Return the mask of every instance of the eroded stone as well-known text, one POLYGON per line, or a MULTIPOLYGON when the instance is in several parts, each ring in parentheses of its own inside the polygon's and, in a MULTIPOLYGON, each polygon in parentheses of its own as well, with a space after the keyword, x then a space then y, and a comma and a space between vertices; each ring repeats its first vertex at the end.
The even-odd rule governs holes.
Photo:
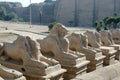
MULTIPOLYGON (((61 65, 56 60, 44 57, 41 53, 39 49, 40 49, 40 45, 34 40, 33 41, 30 37, 18 36, 18 38, 12 43, 6 43, 6 41, 3 45, 2 52, 0 54, 0 63, 5 66, 11 68, 15 69, 22 72, 25 75, 30 77, 34 77, 39 79, 40 80, 45 80, 53 78, 62 74, 67 71, 65 69, 61 69, 61 65), (54 74, 55 73, 57 74, 54 74)), ((63 77, 59 77, 58 80, 61 78, 63 77)))
POLYGON ((88 60, 87 62, 85 55, 81 53, 75 51, 69 50, 69 41, 66 37, 68 30, 63 25, 58 23, 58 24, 55 25, 50 32, 50 34, 45 38, 41 40, 38 40, 39 44, 40 42, 41 49, 40 49, 42 53, 46 56, 51 57, 59 61, 63 68, 67 69, 67 72, 64 77, 66 78, 66 80, 73 78, 79 74, 85 72, 86 70, 86 66, 89 62, 88 60))
POLYGON ((103 44, 101 40, 101 36, 100 33, 91 31, 88 31, 84 33, 87 35, 88 39, 88 44, 89 46, 101 49, 103 54, 103 55, 107 56, 104 58, 104 60, 103 64, 106 66, 107 65, 115 63, 114 62, 115 53, 117 52, 113 47, 109 47, 103 46, 103 44))
POLYGON ((114 43, 114 41, 113 41, 111 32, 109 30, 105 30, 100 32, 101 36, 101 41, 105 47, 106 46, 114 47, 115 51, 116 49, 117 51, 115 55, 115 59, 117 60, 120 60, 120 45, 114 43))
POLYGON ((102 68, 103 64, 102 66, 103 60, 103 59, 106 57, 102 55, 102 51, 100 49, 94 48, 90 48, 88 45, 88 40, 86 35, 77 33, 73 33, 71 34, 67 37, 69 39, 70 43, 70 47, 69 47, 71 50, 78 51, 86 55, 86 59, 89 60, 90 60, 90 62, 87 67, 87 71, 89 72, 95 70, 96 68, 100 68, 100 65, 102 68))

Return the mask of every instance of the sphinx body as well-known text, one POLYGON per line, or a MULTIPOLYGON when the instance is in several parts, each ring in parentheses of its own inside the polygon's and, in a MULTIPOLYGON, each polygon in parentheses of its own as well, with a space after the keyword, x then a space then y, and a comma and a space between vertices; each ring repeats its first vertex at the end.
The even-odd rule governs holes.
POLYGON ((95 70, 98 66, 99 68, 102 67, 103 59, 106 57, 102 55, 102 51, 100 49, 96 48, 92 48, 88 46, 88 39, 86 35, 82 33, 82 34, 77 33, 74 33, 70 34, 67 38, 69 39, 70 43, 70 47, 68 47, 72 50, 80 52, 84 54, 85 54, 87 60, 91 61, 90 62, 87 66, 87 71, 89 72, 95 70))
POLYGON ((29 37, 19 36, 18 37, 13 43, 4 43, 2 49, 2 50, 0 54, 0 62, 1 64, 10 68, 12 68, 22 72, 25 74, 33 75, 37 75, 46 76, 46 75, 54 73, 53 69, 57 71, 55 72, 59 72, 59 70, 61 75, 63 73, 67 70, 65 70, 61 69, 61 65, 54 59, 48 58, 43 56, 40 51, 40 47, 39 43, 36 43, 38 42, 34 40, 29 37), (62 72, 60 71, 62 70, 62 72), (49 68, 50 67, 52 68, 49 68))
POLYGON ((113 30, 110 30, 112 37, 113 41, 114 39, 115 44, 120 44, 120 35, 119 37, 120 33, 120 30, 116 29, 111 29, 113 30))
MULTIPOLYGON (((33 64, 35 64, 30 66, 33 66, 38 67, 42 68, 42 67, 44 68, 49 66, 50 64, 48 63, 50 63, 48 59, 43 56, 42 55, 39 50, 39 44, 35 41, 33 40, 29 37, 27 37, 19 36, 16 41, 15 41, 12 43, 4 43, 3 50, 4 50, 3 54, 4 52, 3 57, 4 55, 6 59, 9 59, 10 58, 19 62, 23 62, 23 65, 29 65, 32 63, 33 64), (42 61, 43 60, 45 61, 42 61)), ((2 57, 2 52, 1 55, 2 57)))
MULTIPOLYGON (((104 43, 102 41, 102 37, 100 33, 98 32, 97 32, 88 31, 84 33, 86 34, 88 38, 88 42, 89 46, 101 49, 104 56, 105 55, 106 56, 104 60, 104 63, 103 63, 105 66, 110 64, 114 64, 115 54, 117 51, 113 48, 115 47, 105 46, 104 47, 104 43)), ((110 42, 107 42, 107 46, 109 43, 110 42)), ((107 41, 106 39, 105 43, 107 41)), ((105 39, 105 38, 104 37, 104 39, 105 39)))
POLYGON ((64 75, 65 80, 69 80, 74 78, 78 75, 86 72, 86 67, 89 62, 88 59, 87 61, 85 55, 79 52, 70 50, 69 48, 70 44, 69 46, 69 41, 66 37, 68 33, 67 34, 68 30, 67 30, 64 25, 60 24, 56 24, 51 30, 48 36, 47 35, 44 39, 40 40, 39 38, 38 42, 39 42, 41 47, 40 52, 41 50, 42 54, 48 57, 51 57, 59 61, 62 67, 66 69, 67 69, 67 71, 64 75))
POLYGON ((67 38, 66 37, 68 31, 67 30, 62 24, 57 24, 57 25, 53 27, 53 28, 50 32, 50 33, 47 37, 42 40, 38 40, 39 44, 40 42, 41 49, 40 49, 43 54, 46 53, 49 55, 49 53, 54 53, 54 57, 57 57, 62 59, 64 57, 66 59, 76 59, 80 57, 83 57, 84 55, 80 53, 74 52, 69 50, 69 42, 67 38))
POLYGON ((106 46, 113 45, 114 43, 114 41, 113 41, 111 32, 107 30, 103 30, 105 31, 100 31, 101 39, 101 41, 105 47, 106 46))
MULTIPOLYGON (((8 68, 0 64, 0 80, 11 80, 9 79, 14 80, 12 79, 16 80, 15 79, 19 80, 23 79, 21 80, 26 80, 26 79, 21 72, 17 71, 13 69, 8 68)), ((4 51, 3 50, 3 45, 4 44, 0 43, 0 52, 4 51)))
POLYGON ((112 40, 112 35, 110 31, 108 30, 103 30, 105 31, 100 31, 101 36, 101 40, 104 46, 108 46, 116 48, 114 49, 117 50, 115 58, 116 60, 120 60, 120 45, 119 44, 115 44, 113 38, 112 40))

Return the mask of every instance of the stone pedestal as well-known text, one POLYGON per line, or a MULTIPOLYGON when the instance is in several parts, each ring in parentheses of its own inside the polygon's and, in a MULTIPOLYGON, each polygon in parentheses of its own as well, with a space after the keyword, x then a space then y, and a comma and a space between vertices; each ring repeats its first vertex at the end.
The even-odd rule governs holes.
POLYGON ((100 52, 92 53, 92 55, 89 51, 88 53, 84 52, 85 56, 86 54, 86 59, 90 61, 90 62, 87 66, 87 72, 90 72, 99 68, 103 67, 103 60, 105 57, 106 56, 102 55, 102 52, 100 52))
POLYGON ((21 72, 19 72, 13 69, 8 68, 4 66, 0 65, 0 80, 26 80, 26 79, 21 72))
POLYGON ((83 61, 73 66, 62 65, 64 66, 61 66, 67 70, 67 72, 63 75, 65 76, 63 76, 65 80, 69 80, 74 78, 82 74, 85 74, 86 73, 87 65, 89 62, 90 61, 83 60, 83 61))
POLYGON ((7 61, 4 61, 0 60, 0 62, 1 64, 10 68, 16 69, 17 70, 23 73, 23 74, 26 78, 28 80, 62 80, 63 79, 62 76, 63 78, 63 73, 67 72, 66 71, 65 69, 61 69, 61 66, 59 64, 55 66, 51 66, 51 67, 45 69, 41 69, 36 67, 37 68, 27 66, 23 66, 19 64, 16 65, 16 64, 11 63, 7 61))
POLYGON ((102 55, 102 53, 100 49, 94 48, 88 46, 88 40, 86 35, 78 33, 73 33, 68 36, 67 37, 69 41, 70 45, 69 49, 70 48, 72 50, 77 51, 82 53, 87 57, 85 58, 91 62, 87 65, 87 72, 89 72, 95 70, 97 68, 99 68, 103 66, 102 62, 103 64, 103 60, 105 57, 106 56, 102 55))
MULTIPOLYGON (((11 79, 3 78, 3 80, 27 80, 26 77, 22 76, 22 77, 11 79)), ((1 79, 0 78, 0 80, 1 80, 1 79)))
POLYGON ((110 46, 115 48, 115 50, 117 50, 116 54, 115 55, 115 59, 120 61, 120 45, 114 44, 115 45, 110 45, 110 46))
POLYGON ((118 51, 113 48, 115 47, 109 47, 101 46, 100 48, 102 51, 103 55, 107 56, 104 58, 104 60, 103 65, 106 66, 112 64, 114 64, 115 60, 115 53, 118 51))
POLYGON ((87 72, 90 72, 99 68, 103 67, 103 60, 105 57, 100 50, 100 52, 95 51, 97 52, 93 52, 92 50, 88 50, 87 48, 86 52, 84 49, 84 53, 82 50, 82 53, 86 55, 86 59, 90 61, 90 62, 87 66, 87 72))
MULTIPOLYGON (((87 65, 89 64, 89 61, 88 60, 87 61, 85 56, 81 56, 81 58, 78 58, 78 59, 69 59, 69 60, 68 59, 64 58, 64 56, 60 58, 57 57, 51 57, 52 58, 56 59, 57 61, 59 61, 60 64, 61 64, 62 68, 63 68, 67 70, 67 72, 64 73, 63 78, 64 78, 64 80, 69 80, 72 79, 80 75, 86 73, 87 71, 86 70, 87 70, 87 65)), ((48 55, 46 55, 48 57, 48 55)), ((43 53, 44 56, 44 53, 43 53)), ((46 54, 47 54, 47 53, 46 54)), ((50 56, 49 56, 50 57, 50 56)))
POLYGON ((64 80, 63 75, 64 70, 60 70, 62 71, 57 71, 49 75, 45 76, 41 76, 37 75, 38 76, 29 75, 25 75, 26 79, 29 80, 64 80))
POLYGON ((97 58, 94 60, 90 60, 90 62, 87 66, 87 72, 90 72, 99 68, 102 68, 103 66, 103 59, 106 57, 102 56, 98 58, 97 58))

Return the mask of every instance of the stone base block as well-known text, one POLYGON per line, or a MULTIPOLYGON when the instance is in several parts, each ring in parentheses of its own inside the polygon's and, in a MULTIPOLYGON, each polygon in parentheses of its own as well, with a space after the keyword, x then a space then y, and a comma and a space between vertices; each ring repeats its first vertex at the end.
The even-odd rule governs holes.
POLYGON ((115 53, 118 51, 113 48, 115 47, 107 47, 103 46, 99 48, 102 50, 103 55, 107 56, 104 58, 104 60, 103 65, 106 66, 114 63, 115 61, 115 53))
POLYGON ((103 64, 105 66, 110 65, 115 63, 115 55, 112 56, 108 58, 110 59, 106 59, 105 57, 103 64))
MULTIPOLYGON (((27 80, 26 77, 22 76, 22 77, 14 79, 9 79, 3 78, 3 80, 27 80)), ((2 80, 1 78, 0 80, 2 80)))
POLYGON ((120 50, 118 50, 115 55, 115 60, 119 60, 120 62, 120 50))
POLYGON ((39 78, 30 76, 25 75, 26 79, 29 80, 65 80, 63 78, 63 74, 59 74, 59 75, 49 78, 43 78, 45 77, 41 78, 43 77, 39 78))
POLYGON ((64 75, 64 77, 63 75, 64 80, 69 80, 74 78, 82 74, 86 73, 87 65, 89 62, 90 61, 84 61, 80 63, 75 66, 61 66, 67 70, 67 71, 64 75))
POLYGON ((87 66, 87 72, 90 72, 102 67, 103 67, 103 60, 105 57, 106 56, 101 56, 101 57, 94 59, 96 60, 91 60, 89 64, 87 66))
POLYGON ((115 44, 110 46, 116 48, 114 49, 118 51, 115 53, 115 59, 120 61, 120 45, 115 44))
POLYGON ((11 68, 19 71, 23 73, 23 76, 24 74, 27 78, 27 80, 62 80, 62 76, 64 72, 65 74, 66 70, 64 69, 62 69, 60 64, 54 65, 56 66, 51 66, 46 69, 41 69, 33 67, 30 68, 30 66, 28 67, 27 65, 26 67, 22 65, 15 64, 8 62, 0 60, 0 63, 5 66, 9 68, 11 68), (32 72, 28 72, 28 69, 32 70, 30 71, 32 72), (43 71, 43 75, 41 74, 37 74, 38 73, 42 73, 43 71), (48 74, 44 75, 44 73, 45 72, 48 74), (36 70, 36 74, 35 73, 36 70), (48 71, 50 72, 47 72, 48 71))

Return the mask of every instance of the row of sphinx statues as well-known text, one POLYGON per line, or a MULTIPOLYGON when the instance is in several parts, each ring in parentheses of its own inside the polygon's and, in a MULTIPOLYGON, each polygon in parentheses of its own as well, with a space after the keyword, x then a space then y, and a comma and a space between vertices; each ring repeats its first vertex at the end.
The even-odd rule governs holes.
POLYGON ((114 35, 116 35, 114 31, 112 36, 112 31, 103 31, 99 32, 91 31, 87 31, 84 33, 75 33, 77 32, 69 33, 69 31, 65 26, 59 23, 55 25, 54 26, 49 33, 45 38, 40 38, 36 40, 35 40, 28 36, 17 35, 17 39, 12 42, 13 43, 7 42, 2 42, 0 45, 0 62, 1 66, 4 66, 12 69, 12 71, 11 72, 8 68, 6 72, 6 68, 2 67, 0 69, 0 74, 1 78, 6 79, 11 79, 16 80, 14 79, 22 80, 60 80, 64 79, 65 80, 69 80, 77 77, 87 72, 90 72, 103 67, 111 64, 115 64, 115 60, 120 60, 120 45, 116 44, 115 43, 113 36, 114 35), (6 75, 10 75, 11 76, 6 76, 6 75), (16 72, 16 70, 18 71, 20 72, 16 72), (23 75, 25 76, 24 78, 23 75), (23 77, 20 79, 19 78, 23 77))

